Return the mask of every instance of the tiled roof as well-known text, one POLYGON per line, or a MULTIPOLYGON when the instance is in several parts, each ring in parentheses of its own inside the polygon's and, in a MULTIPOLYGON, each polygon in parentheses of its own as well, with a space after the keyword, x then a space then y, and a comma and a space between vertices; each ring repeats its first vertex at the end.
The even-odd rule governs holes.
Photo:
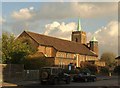
POLYGON ((66 52, 75 53, 80 54, 93 56, 97 56, 95 53, 90 50, 89 49, 88 47, 82 44, 71 41, 61 39, 57 38, 44 35, 36 33, 25 31, 23 32, 25 32, 30 36, 38 43, 41 45, 50 46, 54 47, 56 50, 66 52))
POLYGON ((119 56, 114 59, 120 59, 120 56, 119 56))

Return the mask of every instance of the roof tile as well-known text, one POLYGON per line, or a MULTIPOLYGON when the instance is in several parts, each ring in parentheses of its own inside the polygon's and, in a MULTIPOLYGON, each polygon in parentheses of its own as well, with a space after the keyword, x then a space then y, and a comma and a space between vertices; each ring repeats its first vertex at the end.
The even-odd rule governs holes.
POLYGON ((83 54, 84 55, 97 56, 97 55, 90 50, 89 49, 87 46, 80 43, 78 43, 71 41, 61 39, 57 38, 44 35, 36 33, 25 31, 28 35, 32 37, 35 41, 41 45, 50 46, 52 46, 53 47, 59 51, 67 52, 74 53, 83 54))

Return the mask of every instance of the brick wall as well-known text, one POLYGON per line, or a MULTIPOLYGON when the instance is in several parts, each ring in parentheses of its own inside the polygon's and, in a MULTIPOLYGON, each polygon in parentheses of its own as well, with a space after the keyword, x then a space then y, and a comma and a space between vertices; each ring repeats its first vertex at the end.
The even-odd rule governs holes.
POLYGON ((55 60, 55 65, 69 65, 67 64, 74 63, 75 65, 76 61, 77 60, 73 59, 61 58, 60 58, 56 57, 55 60))
POLYGON ((23 39, 24 42, 28 42, 33 48, 37 49, 39 45, 34 39, 24 32, 16 39, 23 39))
POLYGON ((97 66, 104 67, 105 66, 105 62, 101 61, 95 61, 95 63, 97 66))
POLYGON ((45 56, 46 54, 46 57, 55 57, 56 53, 56 51, 53 47, 43 46, 40 45, 38 48, 38 52, 42 52, 45 56))

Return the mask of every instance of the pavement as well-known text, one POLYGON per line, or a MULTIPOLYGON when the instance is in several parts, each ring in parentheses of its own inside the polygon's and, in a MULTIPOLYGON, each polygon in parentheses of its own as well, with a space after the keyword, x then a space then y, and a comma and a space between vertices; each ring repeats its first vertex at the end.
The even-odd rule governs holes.
POLYGON ((114 79, 118 79, 118 76, 97 76, 97 80, 105 80, 114 79))
POLYGON ((0 84, 1 87, 9 87, 22 86, 28 85, 31 84, 29 85, 35 84, 39 84, 41 82, 37 81, 17 81, 13 82, 9 83, 11 82, 4 82, 0 84))
MULTIPOLYGON (((40 84, 40 81, 38 80, 36 81, 16 81, 9 83, 11 82, 4 82, 0 83, 0 87, 9 87, 22 86, 31 85, 40 84)), ((105 80, 114 79, 118 79, 118 76, 98 76, 97 78, 98 82, 100 80, 105 80)))

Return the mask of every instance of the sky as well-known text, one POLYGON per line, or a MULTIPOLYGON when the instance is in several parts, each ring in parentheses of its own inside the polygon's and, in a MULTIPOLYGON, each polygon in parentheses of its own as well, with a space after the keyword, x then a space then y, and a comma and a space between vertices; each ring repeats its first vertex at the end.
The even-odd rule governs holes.
MULTIPOLYGON (((89 42, 93 36, 95 36, 99 43, 99 51, 100 55, 105 52, 112 52, 116 54, 117 56, 118 52, 118 3, 116 2, 64 2, 64 0, 60 0, 60 2, 14 2, 7 2, 7 0, 5 0, 2 4, 2 13, 0 16, 0 25, 2 25, 2 32, 7 32, 15 34, 15 36, 17 36, 25 30, 34 32, 51 36, 63 39, 70 40, 72 31, 76 31, 77 29, 78 18, 79 20, 80 18, 82 29, 82 30, 86 32, 87 34, 87 42, 89 42)), ((1 7, 1 3, 0 5, 1 7)))

